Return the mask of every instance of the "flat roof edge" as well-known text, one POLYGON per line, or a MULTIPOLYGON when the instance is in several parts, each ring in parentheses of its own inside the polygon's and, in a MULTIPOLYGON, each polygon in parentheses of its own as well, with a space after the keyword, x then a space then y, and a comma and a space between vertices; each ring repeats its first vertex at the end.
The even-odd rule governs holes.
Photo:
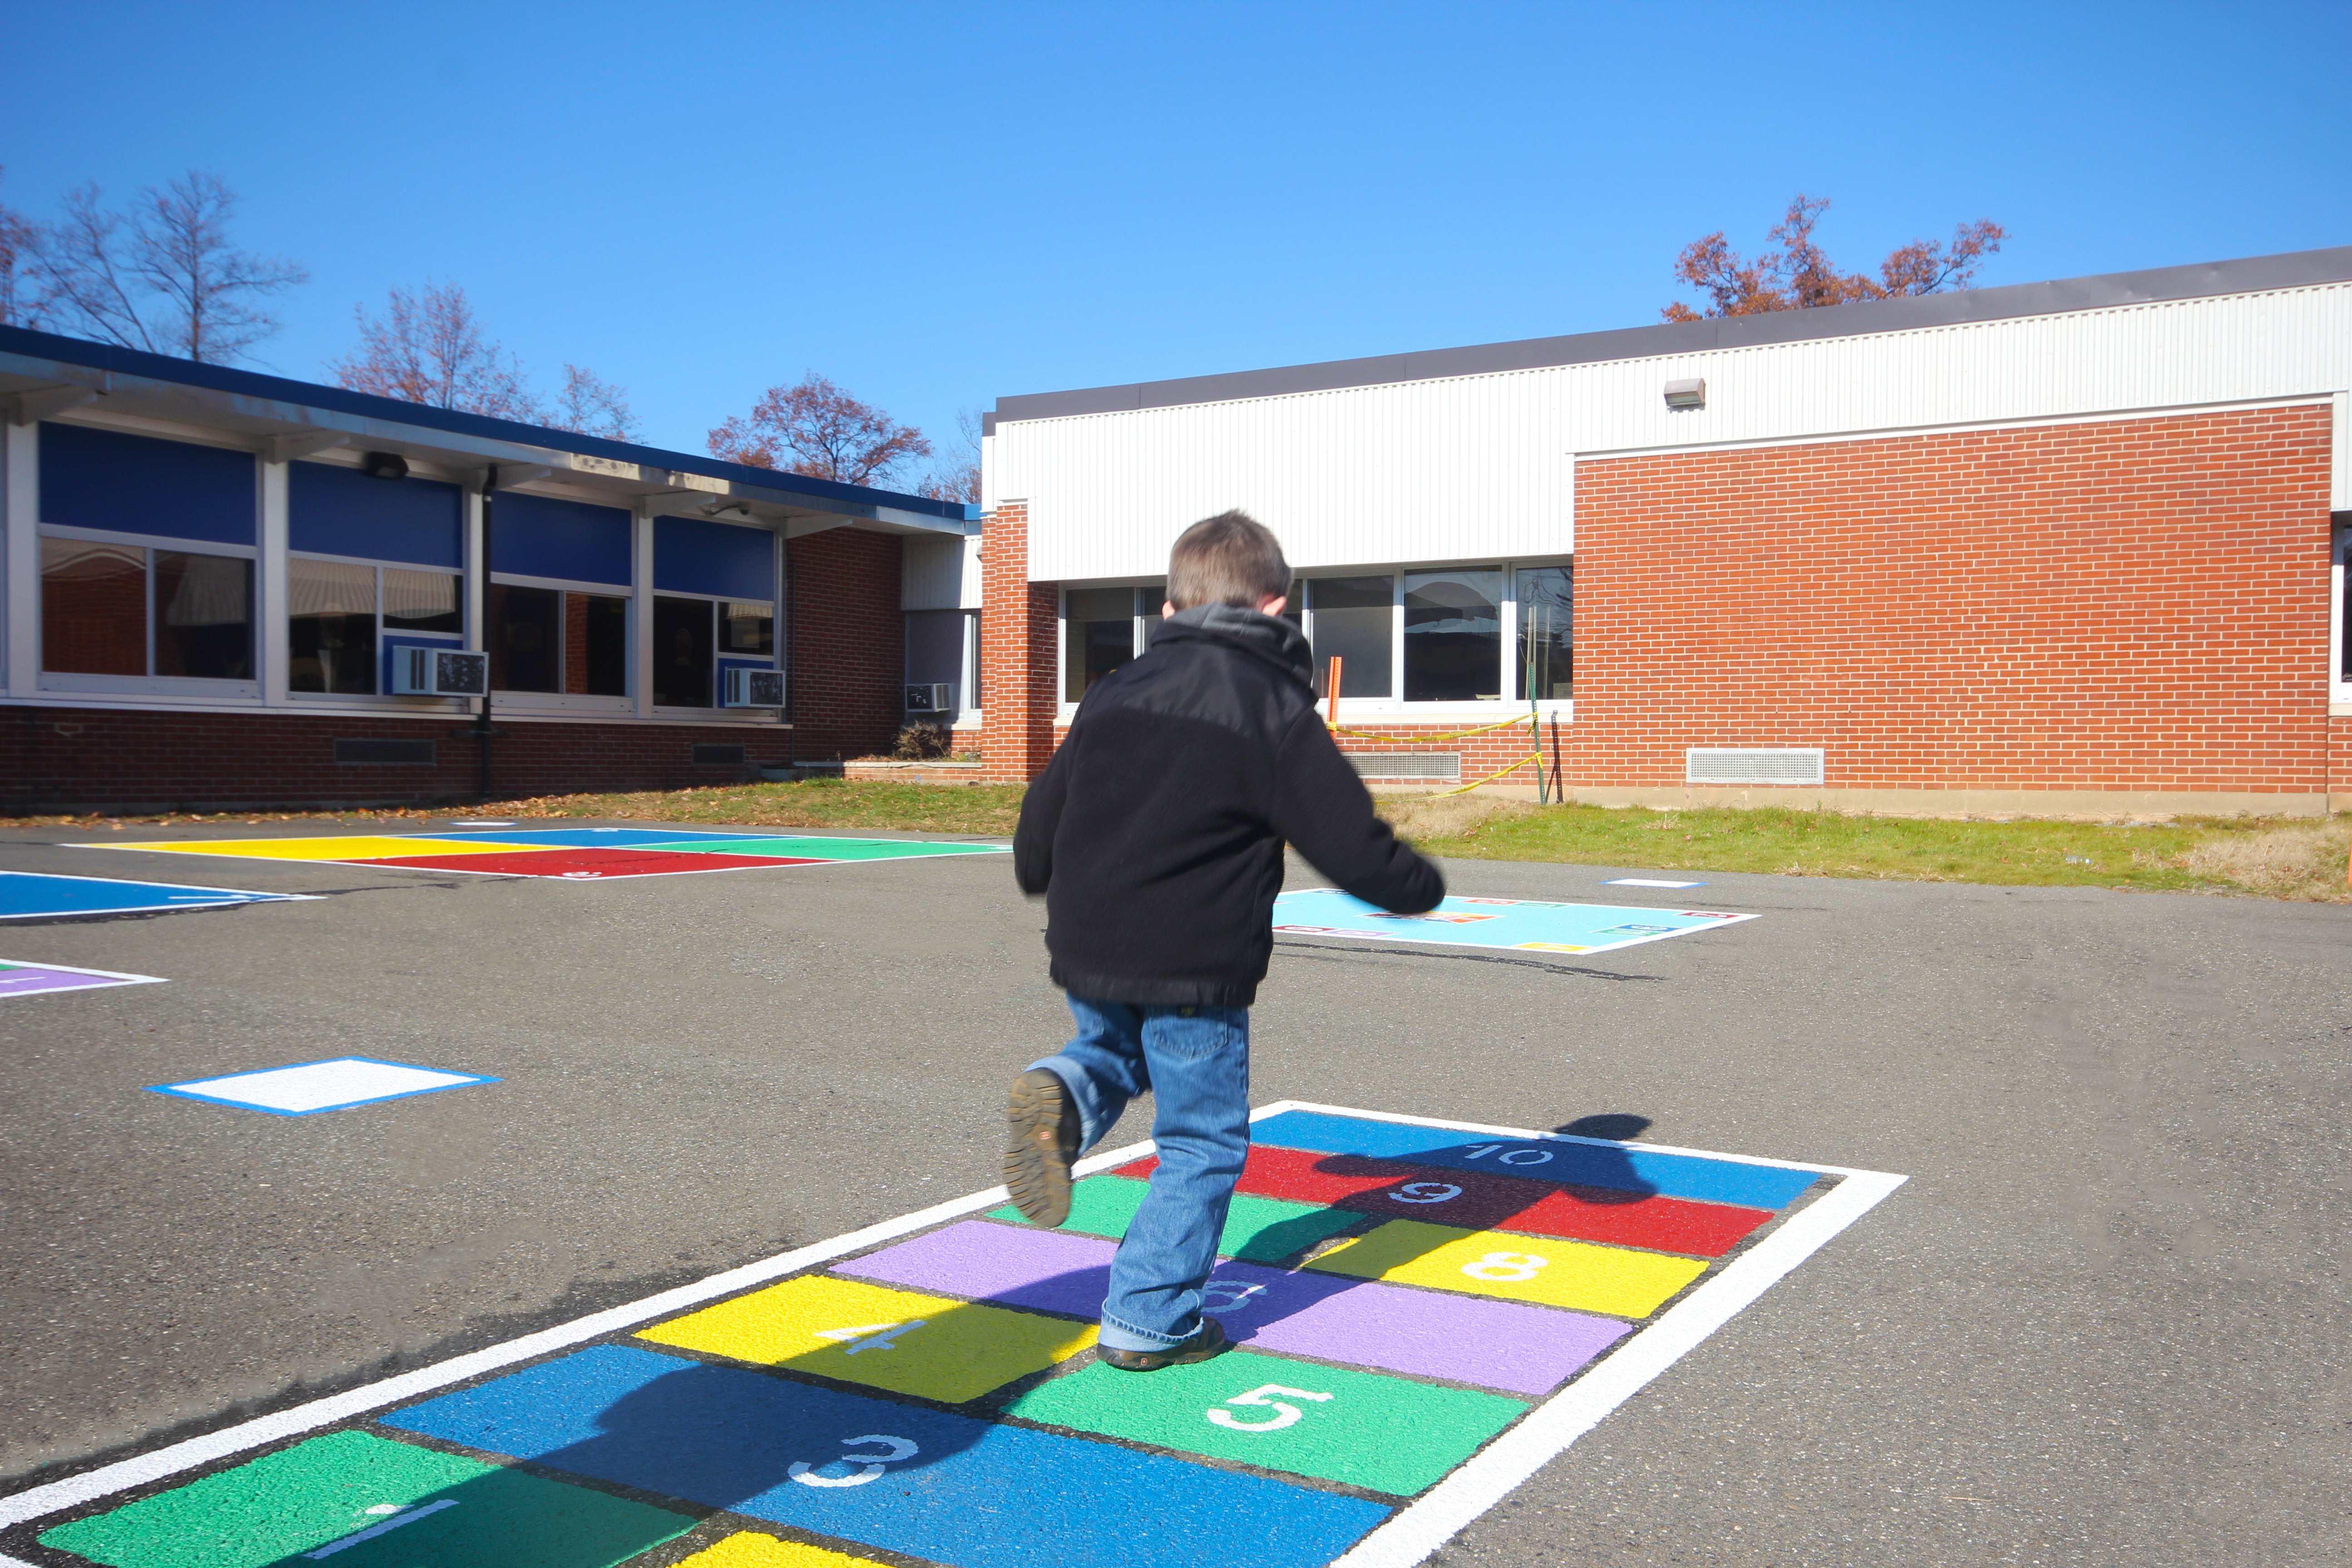
POLYGON ((2259 257, 1740 317, 1719 318, 1127 384, 1002 397, 983 419, 984 434, 1003 423, 1181 405, 1886 332, 2352 281, 2352 245, 2259 257))

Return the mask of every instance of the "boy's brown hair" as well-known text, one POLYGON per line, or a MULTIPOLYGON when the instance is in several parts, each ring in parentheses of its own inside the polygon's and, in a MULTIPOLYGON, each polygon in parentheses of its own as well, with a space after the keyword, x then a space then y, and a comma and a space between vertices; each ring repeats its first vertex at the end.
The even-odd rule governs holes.
POLYGON ((1191 525, 1176 541, 1171 552, 1167 596, 1179 611, 1211 603, 1255 609, 1265 598, 1287 593, 1293 574, 1272 531, 1243 510, 1231 510, 1191 525))

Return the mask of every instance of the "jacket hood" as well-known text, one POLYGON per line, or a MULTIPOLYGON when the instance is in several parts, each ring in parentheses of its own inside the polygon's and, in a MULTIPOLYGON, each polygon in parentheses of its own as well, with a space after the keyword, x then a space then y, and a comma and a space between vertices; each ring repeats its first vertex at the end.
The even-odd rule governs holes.
POLYGON ((1269 663, 1311 689, 1313 682, 1313 655, 1304 634, 1286 619, 1221 603, 1186 608, 1155 625, 1150 633, 1150 646, 1187 641, 1218 642, 1269 663))

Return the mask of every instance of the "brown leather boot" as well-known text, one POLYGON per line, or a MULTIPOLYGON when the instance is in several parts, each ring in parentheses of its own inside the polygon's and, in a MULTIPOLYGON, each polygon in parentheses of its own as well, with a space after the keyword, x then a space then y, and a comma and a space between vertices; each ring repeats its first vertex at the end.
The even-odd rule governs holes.
POLYGON ((1129 1372, 1151 1372, 1171 1365, 1189 1364, 1207 1361, 1232 1347, 1216 1318, 1202 1315, 1199 1328, 1184 1341, 1162 1351, 1146 1352, 1097 1347, 1098 1359, 1116 1369, 1129 1372))
POLYGON ((1003 1169, 1012 1199, 1024 1218, 1034 1225, 1056 1228, 1067 1218, 1070 1208, 1071 1163, 1076 1157, 1081 1136, 1080 1118, 1062 1080, 1049 1069, 1031 1068, 1015 1079, 1008 1104, 1009 1141, 1003 1169))

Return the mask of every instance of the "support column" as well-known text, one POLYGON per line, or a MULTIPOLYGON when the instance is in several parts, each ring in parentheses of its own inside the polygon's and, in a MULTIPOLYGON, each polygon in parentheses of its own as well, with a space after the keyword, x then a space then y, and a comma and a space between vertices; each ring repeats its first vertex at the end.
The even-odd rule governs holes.
POLYGON ((289 531, 289 463, 264 459, 259 464, 260 506, 256 582, 257 650, 264 706, 288 706, 289 645, 289 592, 288 555, 289 531))
POLYGON ((632 595, 630 601, 631 655, 630 688, 637 718, 652 718, 654 711, 654 639, 653 600, 655 520, 650 513, 640 509, 633 517, 632 595))
POLYGON ((1056 585, 1028 581, 1027 501, 1001 501, 984 524, 981 546, 983 589, 982 636, 984 776, 991 782, 1024 783, 1041 773, 1053 752, 1058 622, 1056 585))
POLYGON ((39 596, 37 425, 0 422, 5 447, 0 447, 0 638, 5 638, 5 687, 10 696, 27 698, 37 696, 39 659, 38 622, 39 596))

